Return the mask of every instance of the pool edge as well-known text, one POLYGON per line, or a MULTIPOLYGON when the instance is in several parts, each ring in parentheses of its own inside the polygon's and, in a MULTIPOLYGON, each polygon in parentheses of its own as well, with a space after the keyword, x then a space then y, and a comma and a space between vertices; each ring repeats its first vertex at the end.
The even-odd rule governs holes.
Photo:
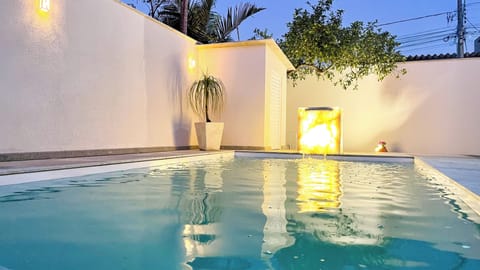
POLYGON ((424 173, 430 177, 432 177, 443 185, 447 187, 461 200, 474 211, 477 215, 476 222, 480 221, 480 196, 479 196, 467 188, 462 185, 457 181, 449 177, 437 169, 430 165, 419 157, 415 157, 415 165, 422 169, 422 173, 424 173))
POLYGON ((10 173, 0 175, 0 186, 12 185, 25 183, 51 180, 71 177, 84 176, 93 174, 104 173, 140 168, 158 166, 181 162, 188 162, 197 161, 227 157, 234 157, 234 151, 211 151, 207 152, 202 152, 187 154, 138 159, 131 159, 85 163, 81 164, 76 164, 52 166, 48 166, 41 168, 33 168, 23 171, 17 171, 10 173))
POLYGON ((304 155, 298 152, 290 151, 292 152, 282 151, 265 151, 243 150, 235 150, 235 156, 242 157, 248 157, 271 158, 300 158, 309 157, 319 159, 323 159, 341 161, 349 161, 372 162, 389 162, 410 163, 414 163, 414 156, 405 154, 397 153, 377 153, 379 154, 360 153, 329 154, 325 156, 316 154, 308 155, 304 155))

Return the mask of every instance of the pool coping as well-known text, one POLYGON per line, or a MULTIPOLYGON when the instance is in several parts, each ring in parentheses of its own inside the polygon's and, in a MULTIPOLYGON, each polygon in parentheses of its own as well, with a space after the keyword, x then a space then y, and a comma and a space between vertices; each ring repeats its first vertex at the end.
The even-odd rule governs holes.
POLYGON ((297 158, 301 158, 308 157, 320 159, 326 158, 327 160, 348 161, 378 162, 388 162, 413 163, 415 157, 412 155, 401 153, 393 153, 389 152, 385 153, 354 153, 332 154, 327 154, 326 156, 317 154, 303 154, 296 151, 274 151, 252 150, 235 150, 235 156, 250 156, 264 158, 290 158, 292 157, 297 158))
MULTIPOLYGON (((216 159, 222 157, 234 157, 234 151, 194 152, 186 151, 181 153, 171 152, 167 153, 163 152, 164 156, 153 157, 131 158, 124 159, 104 160, 109 156, 105 156, 103 161, 96 160, 80 162, 77 164, 67 164, 44 166, 37 166, 13 169, 0 171, 0 186, 10 185, 50 180, 64 178, 81 176, 140 168, 158 166, 184 162, 200 161, 210 159, 216 159)), ((95 157, 95 159, 102 159, 102 157, 95 157)))
POLYGON ((449 177, 426 162, 420 157, 415 157, 415 165, 420 169, 419 172, 426 177, 428 177, 437 182, 448 188, 457 198, 461 200, 473 210, 477 215, 476 222, 480 223, 480 196, 476 194, 467 188, 462 185, 457 181, 449 177))

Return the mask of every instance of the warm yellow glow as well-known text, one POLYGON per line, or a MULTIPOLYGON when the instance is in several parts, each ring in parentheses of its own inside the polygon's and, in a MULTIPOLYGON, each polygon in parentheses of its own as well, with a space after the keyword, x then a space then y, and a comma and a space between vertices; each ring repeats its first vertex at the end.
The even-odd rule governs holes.
POLYGON ((329 209, 337 208, 341 205, 340 198, 342 194, 339 173, 339 167, 338 162, 328 160, 306 159, 299 163, 297 184, 298 186, 297 205, 300 213, 305 212, 323 212, 329 209))
POLYGON ((196 66, 196 62, 194 58, 190 57, 189 56, 188 63, 188 68, 190 69, 194 69, 196 66))
POLYGON ((341 153, 341 110, 337 108, 298 108, 298 115, 299 122, 298 133, 298 149, 301 153, 310 154, 326 154, 341 153))
POLYGON ((50 0, 40 0, 40 10, 47 12, 49 11, 50 7, 50 0))

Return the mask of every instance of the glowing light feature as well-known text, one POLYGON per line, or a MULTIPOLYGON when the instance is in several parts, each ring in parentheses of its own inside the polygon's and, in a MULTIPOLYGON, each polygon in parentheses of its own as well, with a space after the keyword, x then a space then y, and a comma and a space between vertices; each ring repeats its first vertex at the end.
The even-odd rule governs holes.
POLYGON ((50 10, 50 0, 40 0, 40 10, 47 12, 50 10))
POLYGON ((188 63, 188 68, 192 70, 193 69, 196 67, 196 62, 194 58, 190 57, 189 56, 188 63))
POLYGON ((311 108, 298 108, 298 115, 299 122, 298 133, 298 149, 301 153, 308 154, 336 154, 341 153, 341 110, 337 108, 317 107, 311 108))

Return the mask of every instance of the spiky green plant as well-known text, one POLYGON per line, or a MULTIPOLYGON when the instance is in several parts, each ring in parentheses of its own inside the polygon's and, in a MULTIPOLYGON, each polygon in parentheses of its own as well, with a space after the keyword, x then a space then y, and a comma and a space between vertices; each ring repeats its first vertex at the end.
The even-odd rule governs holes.
POLYGON ((209 111, 211 114, 220 113, 223 111, 223 107, 225 100, 225 86, 221 80, 210 75, 204 74, 201 79, 194 82, 190 88, 188 93, 188 97, 189 103, 192 109, 195 113, 201 117, 205 116, 206 122, 211 122, 209 115, 209 111))

